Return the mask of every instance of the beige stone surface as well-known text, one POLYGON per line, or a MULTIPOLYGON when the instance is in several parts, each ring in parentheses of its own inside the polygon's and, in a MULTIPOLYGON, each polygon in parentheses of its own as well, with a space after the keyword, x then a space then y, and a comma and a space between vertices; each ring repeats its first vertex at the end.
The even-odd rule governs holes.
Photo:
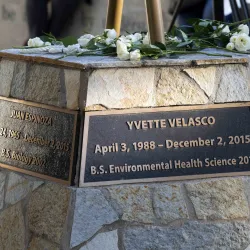
POLYGON ((1 78, 0 85, 0 95, 8 97, 10 94, 11 85, 13 77, 14 69, 15 65, 15 61, 13 61, 2 59, 0 62, 0 80, 1 78))
POLYGON ((112 187, 108 188, 112 199, 117 203, 119 207, 122 211, 122 219, 126 221, 131 221, 147 223, 152 223, 154 220, 154 216, 151 197, 150 190, 148 185, 132 186, 124 186, 112 187))
POLYGON ((78 104, 80 85, 80 71, 78 70, 71 70, 65 69, 64 72, 65 81, 66 93, 67 108, 72 109, 76 109, 80 106, 78 104))
POLYGON ((138 69, 129 68, 127 69, 102 69, 93 71, 89 78, 88 87, 87 102, 86 107, 94 105, 103 105, 108 108, 123 108, 142 107, 155 106, 154 91, 154 82, 155 68, 136 68, 138 69))
POLYGON ((250 88, 249 90, 250 84, 250 73, 249 68, 243 65, 225 65, 222 67, 218 68, 219 76, 219 85, 215 101, 218 102, 227 102, 246 101, 250 101, 250 88))
POLYGON ((59 244, 62 236, 63 229, 66 219, 69 204, 70 194, 70 190, 60 185, 50 183, 43 186, 32 193, 30 200, 28 204, 28 217, 29 227, 32 232, 39 236, 44 236, 48 239, 59 244))
POLYGON ((168 68, 163 68, 159 79, 156 86, 156 100, 157 106, 179 105, 184 104, 204 104, 209 102, 208 98, 204 92, 196 82, 184 73, 177 68, 170 67, 168 68))
POLYGON ((42 238, 37 237, 33 237, 29 245, 28 250, 58 250, 60 249, 59 246, 46 240, 42 238))
POLYGON ((220 179, 216 180, 204 181, 196 183, 186 183, 185 185, 187 189, 190 198, 193 204, 198 219, 211 220, 225 219, 226 220, 241 219, 245 219, 249 217, 249 210, 246 196, 245 196, 243 183, 242 179, 233 178, 227 179, 220 179))
POLYGON ((14 204, 21 200, 31 191, 32 185, 33 183, 27 179, 23 177, 18 174, 11 172, 9 175, 7 186, 6 188, 5 201, 6 204, 14 204))
POLYGON ((215 66, 209 66, 211 67, 199 68, 189 68, 182 70, 185 72, 195 81, 206 94, 209 98, 210 97, 215 93, 217 87, 216 74, 217 71, 215 66))
POLYGON ((160 221, 162 223, 168 223, 175 220, 188 218, 188 215, 184 199, 183 199, 179 185, 174 185, 168 184, 170 185, 160 185, 155 188, 153 194, 153 206, 156 216, 160 221))
POLYGON ((0 214, 0 249, 3 250, 24 250, 25 244, 25 228, 24 219, 21 208, 21 203, 17 203, 17 204, 5 210, 1 213, 0 214))

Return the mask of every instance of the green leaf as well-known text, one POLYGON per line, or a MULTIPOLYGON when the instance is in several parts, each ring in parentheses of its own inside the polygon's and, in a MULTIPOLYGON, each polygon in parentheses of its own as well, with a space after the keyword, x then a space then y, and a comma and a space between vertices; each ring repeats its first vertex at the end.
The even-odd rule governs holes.
POLYGON ((86 46, 87 49, 92 50, 98 49, 98 46, 96 46, 96 38, 92 38, 88 43, 86 46))
POLYGON ((78 43, 76 38, 72 36, 68 36, 62 39, 59 40, 64 44, 64 46, 74 45, 72 44, 77 44, 78 43))
POLYGON ((166 50, 166 45, 160 42, 156 42, 155 44, 154 42, 154 45, 162 50, 166 50))
POLYGON ((193 41, 191 39, 190 41, 179 43, 177 46, 178 48, 185 47, 188 45, 192 44, 193 41))

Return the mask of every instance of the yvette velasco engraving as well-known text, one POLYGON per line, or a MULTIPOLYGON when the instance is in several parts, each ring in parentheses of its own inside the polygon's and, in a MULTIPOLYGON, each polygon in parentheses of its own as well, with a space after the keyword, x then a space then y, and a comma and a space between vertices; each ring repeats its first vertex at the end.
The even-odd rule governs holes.
POLYGON ((239 103, 237 104, 229 104, 164 108, 92 112, 85 113, 85 128, 83 142, 82 160, 80 185, 105 185, 117 183, 147 182, 154 181, 200 178, 217 176, 250 175, 250 115, 249 111, 250 103, 239 103))
POLYGON ((59 182, 65 184, 70 184, 73 164, 77 118, 77 111, 71 111, 54 107, 23 101, 8 98, 0 97, 0 167, 6 168, 35 176, 59 182))

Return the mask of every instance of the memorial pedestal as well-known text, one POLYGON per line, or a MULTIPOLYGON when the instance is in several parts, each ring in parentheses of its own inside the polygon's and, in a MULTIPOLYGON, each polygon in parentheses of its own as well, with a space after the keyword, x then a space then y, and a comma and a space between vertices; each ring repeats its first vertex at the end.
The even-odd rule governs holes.
MULTIPOLYGON (((90 112, 118 112, 149 109, 153 111, 160 107, 180 106, 179 110, 184 109, 186 105, 202 105, 213 104, 242 103, 250 101, 248 57, 235 55, 231 58, 198 55, 182 56, 177 59, 148 60, 139 62, 124 62, 108 57, 69 57, 62 60, 55 60, 59 55, 20 55, 14 49, 0 52, 0 95, 8 100, 22 100, 51 108, 61 108, 65 111, 75 111, 79 114, 76 138, 80 140, 76 144, 73 183, 71 187, 35 177, 7 169, 10 164, 3 165, 3 159, 0 158, 2 166, 0 174, 0 249, 27 249, 31 250, 44 249, 118 250, 173 249, 221 249, 244 250, 250 245, 250 224, 249 219, 250 189, 250 178, 241 173, 231 177, 206 178, 202 179, 161 181, 157 179, 151 182, 136 180, 131 184, 117 183, 109 186, 95 185, 91 187, 79 187, 82 148, 88 145, 81 144, 85 113, 90 112)), ((47 170, 53 169, 53 163, 47 170)), ((30 152, 27 146, 26 153, 30 152)))

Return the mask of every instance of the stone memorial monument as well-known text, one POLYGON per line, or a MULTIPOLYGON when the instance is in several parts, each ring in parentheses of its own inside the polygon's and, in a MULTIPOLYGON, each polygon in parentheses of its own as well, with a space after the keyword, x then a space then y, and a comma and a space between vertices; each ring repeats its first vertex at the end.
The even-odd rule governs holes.
POLYGON ((250 123, 249 58, 245 55, 234 54, 230 57, 219 56, 213 57, 200 54, 182 55, 175 59, 163 58, 157 60, 121 61, 114 57, 95 56, 77 57, 71 56, 58 60, 58 56, 44 53, 22 55, 16 48, 0 51, 0 185, 0 249, 59 250, 113 250, 180 249, 246 250, 250 245, 250 226, 249 221, 250 191, 249 163, 250 123))

